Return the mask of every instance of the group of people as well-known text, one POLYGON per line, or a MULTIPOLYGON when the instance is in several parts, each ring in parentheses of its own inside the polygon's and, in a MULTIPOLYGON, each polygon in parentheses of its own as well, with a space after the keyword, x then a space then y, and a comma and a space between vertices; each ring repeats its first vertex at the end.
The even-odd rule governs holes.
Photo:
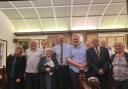
POLYGON ((93 39, 91 43, 92 47, 88 47, 80 42, 80 36, 78 35, 73 35, 72 38, 72 44, 65 44, 64 41, 64 36, 60 34, 59 39, 59 43, 53 46, 55 47, 51 48, 47 48, 43 47, 44 48, 38 48, 37 45, 38 45, 36 41, 34 39, 31 43, 31 47, 24 52, 22 46, 17 46, 15 49, 15 53, 8 56, 6 62, 6 69, 7 79, 8 89, 80 89, 79 70, 84 70, 84 71, 86 78, 92 77, 96 77, 99 79, 100 83, 100 89, 110 89, 110 85, 109 80, 113 78, 113 81, 114 89, 127 89, 128 87, 128 53, 124 52, 124 47, 123 43, 117 41, 114 45, 114 53, 111 57, 110 55, 107 47, 105 47, 101 46, 98 38, 93 39))

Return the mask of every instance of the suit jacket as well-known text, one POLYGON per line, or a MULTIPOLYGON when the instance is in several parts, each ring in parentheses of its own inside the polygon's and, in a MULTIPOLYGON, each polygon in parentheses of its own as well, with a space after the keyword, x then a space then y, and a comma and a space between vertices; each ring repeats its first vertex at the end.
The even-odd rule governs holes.
MULTIPOLYGON (((39 78, 40 79, 40 89, 46 89, 46 81, 45 80, 46 77, 45 77, 45 74, 48 73, 45 70, 46 67, 49 67, 44 64, 46 63, 46 57, 43 57, 41 58, 38 66, 39 78)), ((51 81, 54 81, 52 83, 53 86, 55 86, 54 88, 52 87, 52 89, 57 89, 57 87, 56 87, 56 82, 57 80, 56 80, 56 72, 58 69, 59 68, 59 65, 56 59, 56 57, 55 56, 52 56, 52 60, 55 66, 54 67, 50 67, 51 69, 50 69, 50 72, 54 72, 53 75, 51 75, 51 81), (56 87, 56 88, 55 87, 56 87)))
POLYGON ((99 59, 96 53, 94 48, 92 47, 88 49, 87 52, 87 58, 88 66, 90 70, 94 75, 97 74, 97 73, 99 69, 103 69, 106 74, 109 69, 110 63, 110 58, 109 53, 107 49, 108 48, 100 47, 100 57, 99 59))
MULTIPOLYGON (((20 57, 16 57, 16 62, 14 68, 15 66, 14 77, 14 78, 18 79, 17 78, 23 79, 24 77, 25 70, 26 66, 26 57, 24 56, 18 56, 20 57)), ((6 72, 7 78, 10 78, 11 70, 12 68, 12 64, 14 60, 15 56, 14 55, 10 55, 7 57, 6 64, 6 72)))

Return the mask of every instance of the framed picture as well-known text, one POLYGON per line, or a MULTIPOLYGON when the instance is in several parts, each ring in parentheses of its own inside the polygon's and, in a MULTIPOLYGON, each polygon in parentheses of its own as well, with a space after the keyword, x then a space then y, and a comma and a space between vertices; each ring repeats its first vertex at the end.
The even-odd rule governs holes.
POLYGON ((32 40, 28 39, 18 39, 17 44, 18 45, 22 45, 24 50, 24 51, 30 47, 30 41, 32 40))
POLYGON ((3 67, 6 63, 7 51, 7 41, 5 40, 0 39, 0 67, 3 67))

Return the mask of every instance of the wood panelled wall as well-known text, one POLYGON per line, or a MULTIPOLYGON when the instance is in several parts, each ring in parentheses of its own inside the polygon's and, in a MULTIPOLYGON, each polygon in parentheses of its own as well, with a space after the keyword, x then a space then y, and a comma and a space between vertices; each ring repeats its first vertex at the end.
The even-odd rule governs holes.
MULTIPOLYGON (((124 36, 114 36, 110 35, 112 36, 105 36, 101 37, 100 35, 99 39, 100 41, 103 40, 105 40, 107 44, 107 46, 113 47, 113 44, 117 41, 119 41, 125 44, 127 49, 128 47, 128 35, 124 36)), ((90 41, 91 43, 92 39, 93 39, 97 37, 98 37, 98 33, 78 33, 84 36, 84 41, 87 42, 85 41, 90 41)), ((25 39, 19 39, 17 40, 17 44, 22 44, 25 48, 25 49, 29 47, 30 47, 30 43, 32 39, 28 38, 27 39, 23 38, 25 39)), ((47 39, 46 39, 48 42, 48 47, 52 47, 53 42, 52 44, 53 40, 53 39, 58 38, 60 34, 57 35, 57 34, 53 35, 48 35, 47 39)), ((72 34, 64 34, 65 38, 65 43, 71 44, 71 40, 72 34)), ((42 48, 41 47, 41 43, 42 39, 36 39, 38 43, 38 47, 42 48)))

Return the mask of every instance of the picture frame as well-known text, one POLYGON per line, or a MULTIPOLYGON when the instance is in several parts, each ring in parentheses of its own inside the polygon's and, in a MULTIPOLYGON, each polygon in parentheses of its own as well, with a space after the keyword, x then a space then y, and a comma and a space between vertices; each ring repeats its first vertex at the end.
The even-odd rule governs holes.
POLYGON ((31 40, 29 39, 18 39, 17 41, 17 45, 22 45, 24 50, 24 51, 30 47, 30 44, 31 40))
POLYGON ((0 39, 0 68, 1 68, 6 65, 7 52, 7 40, 4 40, 0 39))

